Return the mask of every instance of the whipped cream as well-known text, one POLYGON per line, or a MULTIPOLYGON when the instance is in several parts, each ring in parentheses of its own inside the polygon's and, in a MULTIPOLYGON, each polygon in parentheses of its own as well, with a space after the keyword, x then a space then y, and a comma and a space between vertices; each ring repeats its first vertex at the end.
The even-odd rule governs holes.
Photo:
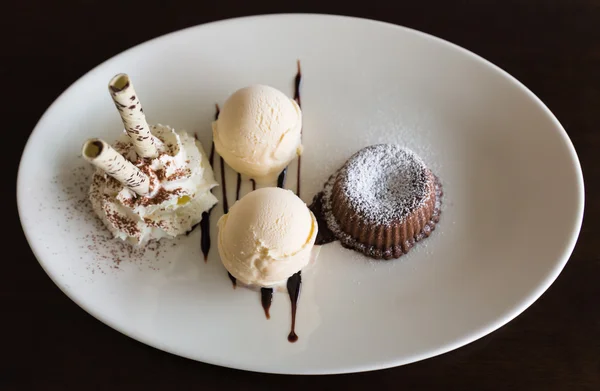
POLYGON ((210 190, 217 185, 207 157, 201 143, 184 131, 178 132, 168 126, 158 124, 150 127, 158 153, 157 158, 138 158, 128 135, 124 134, 112 147, 135 164, 150 180, 150 193, 145 196, 140 196, 107 174, 99 168, 94 175, 89 194, 93 209, 115 237, 140 245, 150 240, 158 240, 165 237, 172 238, 190 231, 194 225, 201 221, 203 212, 210 210, 218 201, 210 190))

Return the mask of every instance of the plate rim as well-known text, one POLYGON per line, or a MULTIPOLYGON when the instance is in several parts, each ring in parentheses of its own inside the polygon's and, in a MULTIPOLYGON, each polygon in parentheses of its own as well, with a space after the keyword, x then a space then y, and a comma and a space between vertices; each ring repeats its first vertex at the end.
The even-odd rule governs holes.
POLYGON ((585 206, 585 186, 581 164, 573 143, 561 123, 543 101, 521 82, 503 69, 472 51, 439 37, 411 28, 387 22, 367 18, 330 14, 308 13, 275 13, 229 18, 195 25, 152 38, 122 51, 103 61, 79 77, 72 83, 47 107, 29 135, 19 161, 16 185, 17 206, 20 223, 28 244, 37 261, 56 286, 71 300, 87 313, 99 321, 122 334, 152 348, 192 360, 214 365, 253 372, 279 374, 338 374, 364 372, 390 368, 405 365, 441 355, 469 344, 497 330, 520 315, 543 295, 558 277, 571 257, 578 240, 583 221, 585 206), (259 369, 250 365, 232 365, 217 359, 212 359, 191 357, 175 348, 169 347, 126 332, 122 328, 93 308, 87 308, 81 304, 76 295, 68 290, 57 275, 52 274, 41 256, 40 241, 36 241, 28 231, 28 224, 23 221, 23 212, 25 208, 21 200, 26 186, 22 167, 29 150, 41 133, 41 126, 57 104, 63 100, 79 82, 106 64, 127 53, 143 49, 147 46, 176 35, 185 35, 188 30, 206 28, 210 26, 237 23, 242 20, 277 19, 283 18, 327 18, 351 21, 355 23, 369 23, 386 28, 401 30, 410 34, 414 34, 450 47, 498 72, 509 82, 514 84, 540 107, 556 127, 572 161, 577 183, 576 189, 579 193, 576 219, 569 238, 559 259, 545 279, 528 295, 510 310, 508 314, 464 337, 431 350, 402 359, 395 359, 334 369, 299 371, 288 371, 259 369))

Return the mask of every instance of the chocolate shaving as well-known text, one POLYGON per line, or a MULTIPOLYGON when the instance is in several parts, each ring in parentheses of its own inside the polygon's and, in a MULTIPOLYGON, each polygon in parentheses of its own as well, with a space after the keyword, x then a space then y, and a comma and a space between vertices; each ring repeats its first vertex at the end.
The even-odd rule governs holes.
POLYGON ((191 176, 191 171, 188 167, 183 169, 178 169, 172 174, 165 178, 169 181, 173 181, 187 176, 191 176))

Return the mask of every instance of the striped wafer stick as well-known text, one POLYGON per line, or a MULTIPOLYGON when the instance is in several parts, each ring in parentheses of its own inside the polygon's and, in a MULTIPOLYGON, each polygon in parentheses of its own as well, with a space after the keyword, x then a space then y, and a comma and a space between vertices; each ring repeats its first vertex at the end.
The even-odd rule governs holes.
POLYGON ((104 141, 100 139, 90 139, 83 144, 82 152, 82 156, 88 161, 108 174, 133 191, 140 195, 147 195, 149 192, 150 181, 147 175, 104 141))
POLYGON ((138 156, 152 158, 158 155, 156 147, 141 105, 132 83, 127 74, 118 74, 113 77, 109 83, 109 91, 122 119, 125 129, 133 144, 136 152, 138 156))

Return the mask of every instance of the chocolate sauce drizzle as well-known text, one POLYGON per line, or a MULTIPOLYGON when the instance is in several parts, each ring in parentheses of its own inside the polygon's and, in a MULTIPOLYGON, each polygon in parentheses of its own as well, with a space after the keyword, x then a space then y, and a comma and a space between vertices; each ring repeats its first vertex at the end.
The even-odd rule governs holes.
POLYGON ((287 288, 289 296, 291 303, 291 330, 288 336, 288 341, 292 343, 297 341, 298 337, 296 333, 295 334, 296 316, 298 299, 300 294, 300 289, 302 280, 301 277, 301 270, 290 277, 287 282, 287 288))
MULTIPOLYGON (((287 279, 287 289, 291 304, 291 329, 287 340, 292 343, 296 342, 298 340, 298 336, 295 331, 296 321, 297 305, 299 297, 302 280, 301 277, 301 270, 287 279)), ((295 77, 295 84, 294 99, 300 108, 301 106, 301 102, 300 89, 302 78, 300 60, 297 60, 297 73, 295 77)), ((298 157, 297 176, 297 188, 296 193, 299 198, 300 196, 301 168, 301 156, 298 157)), ((280 175, 278 179, 278 186, 283 188, 287 171, 287 167, 280 175), (280 178, 281 180, 281 187, 280 184, 280 178)), ((302 128, 301 130, 301 136, 302 134, 302 128)))
POLYGON ((287 166, 280 174, 277 179, 277 187, 282 188, 284 188, 287 174, 287 166))
POLYGON ((241 175, 239 172, 237 175, 236 196, 236 201, 239 200, 240 196, 241 184, 241 175))
POLYGON ((225 178, 225 164, 224 160, 221 156, 220 158, 221 176, 222 187, 223 201, 223 208, 224 214, 227 214, 229 209, 227 197, 226 183, 225 178))
MULTIPOLYGON (((197 225, 201 225, 201 249, 204 257, 204 261, 207 262, 207 260, 211 245, 210 230, 210 213, 214 207, 208 211, 202 213, 202 217, 200 223, 196 224, 192 229, 193 230, 197 225)), ((212 169, 214 166, 214 162, 215 146, 213 141, 209 157, 209 163, 212 169)), ((217 103, 216 108, 215 121, 218 117, 219 113, 219 107, 217 103)), ((197 134, 196 137, 197 140, 197 134)))
POLYGON ((322 245, 330 243, 336 241, 337 239, 331 230, 329 229, 323 209, 323 199, 324 193, 322 191, 315 195, 309 207, 315 217, 317 221, 318 230, 315 242, 315 245, 322 245))
POLYGON ((214 141, 211 146, 211 150, 209 158, 209 162, 211 167, 215 166, 214 165, 214 160, 215 148, 214 141))
POLYGON ((201 227, 201 248, 204 258, 206 264, 211 245, 210 230, 210 215, 212 208, 208 211, 202 213, 202 218, 200 223, 201 227))
MULTIPOLYGON (((223 206, 224 214, 227 214, 229 209, 228 205, 226 188, 225 173, 225 168, 224 159, 220 156, 220 160, 221 180, 222 184, 223 206)), ((234 289, 236 288, 237 284, 236 278, 228 272, 228 276, 232 283, 234 289)), ((211 167, 213 166, 214 152, 215 152, 214 147, 214 141, 212 145, 210 159, 211 167)), ((220 112, 219 104, 215 104, 216 111, 215 114, 215 121, 218 119, 220 112)), ((210 245, 210 236, 208 239, 209 247, 210 245)))
POLYGON ((235 277, 228 272, 228 276, 232 283, 234 290, 237 286, 237 281, 235 277))
POLYGON ((297 103, 300 107, 301 105, 301 101, 300 90, 302 78, 301 68, 301 64, 299 58, 297 61, 297 73, 295 77, 295 84, 294 99, 297 103))
POLYGON ((256 190, 256 183, 254 179, 250 179, 250 180, 252 184, 252 189, 253 191, 256 190))
POLYGON ((270 312, 269 314, 270 307, 272 303, 273 297, 273 288, 263 288, 265 287, 261 288, 261 301, 264 312, 267 319, 270 319, 270 312))
MULTIPOLYGON (((295 79, 295 84, 294 99, 301 109, 301 101, 300 90, 302 79, 300 60, 297 60, 297 73, 295 79)), ((300 196, 300 186, 301 180, 300 182, 301 174, 301 156, 298 156, 297 175, 297 188, 296 193, 299 198, 300 196)), ((302 134, 302 128, 301 130, 301 136, 302 134)))

